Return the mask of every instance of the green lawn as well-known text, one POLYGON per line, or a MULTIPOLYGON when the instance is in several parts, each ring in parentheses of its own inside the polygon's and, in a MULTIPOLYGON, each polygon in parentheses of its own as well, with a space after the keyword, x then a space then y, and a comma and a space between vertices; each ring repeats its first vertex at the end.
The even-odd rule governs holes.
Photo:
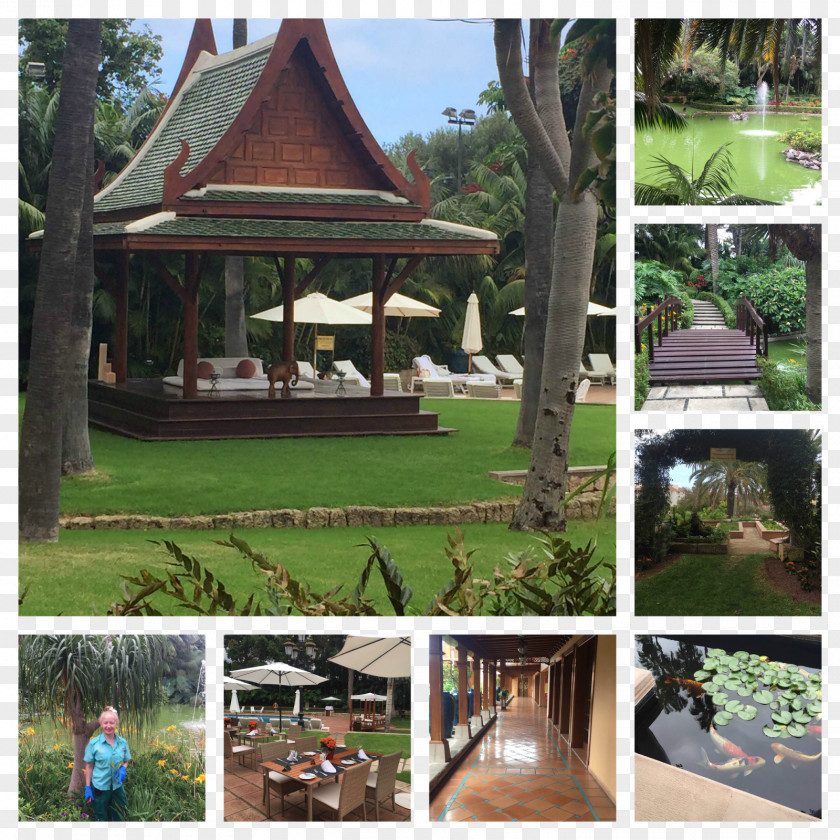
POLYGON ((789 596, 770 588, 764 577, 763 566, 767 555, 734 556, 722 555, 684 555, 681 559, 659 573, 635 584, 635 614, 643 616, 683 615, 688 616, 768 615, 773 616, 820 615, 820 606, 795 601, 789 596))
MULTIPOLYGON (((361 747, 368 751, 387 754, 401 750, 403 758, 411 756, 411 734, 375 733, 347 733, 344 739, 346 745, 352 747, 361 747)), ((411 780, 411 770, 403 770, 397 773, 397 780, 410 784, 411 780)))
MULTIPOLYGON (((194 531, 79 531, 62 531, 59 544, 21 545, 19 564, 20 589, 31 587, 20 609, 20 615, 79 615, 104 614, 120 592, 120 574, 136 576, 143 567, 161 575, 168 555, 148 540, 172 539, 212 571, 241 604, 250 592, 264 593, 261 577, 236 551, 215 544, 213 540, 228 536, 222 532, 194 531)), ((444 552, 447 535, 455 529, 441 526, 416 527, 316 529, 254 529, 235 532, 254 548, 287 567, 294 578, 306 580, 315 592, 324 592, 345 580, 345 594, 354 587, 369 553, 361 546, 368 535, 375 535, 391 552, 414 596, 409 606, 421 612, 451 576, 452 567, 444 552)), ((509 531, 505 524, 463 525, 467 549, 472 550, 476 576, 492 578, 493 569, 510 551, 518 552, 535 542, 530 535, 509 531)), ((568 533, 573 545, 584 545, 591 537, 598 536, 598 554, 604 561, 615 561, 615 517, 598 522, 569 521, 568 533)), ((384 614, 392 613, 379 573, 374 571, 367 592, 384 614)), ((189 614, 169 599, 156 595, 154 602, 164 614, 189 614)))
MULTIPOLYGON (((459 430, 447 436, 405 436, 272 440, 237 440, 147 443, 100 432, 91 432, 91 444, 98 473, 91 477, 72 477, 62 480, 61 512, 68 514, 134 513, 164 516, 206 514, 283 508, 340 507, 351 505, 400 506, 444 505, 519 496, 520 488, 488 479, 489 470, 526 469, 529 463, 529 451, 510 448, 520 403, 512 401, 422 400, 422 408, 439 412, 441 425, 459 430)), ((570 445, 570 465, 603 465, 615 448, 615 406, 580 405, 576 410, 570 445)))

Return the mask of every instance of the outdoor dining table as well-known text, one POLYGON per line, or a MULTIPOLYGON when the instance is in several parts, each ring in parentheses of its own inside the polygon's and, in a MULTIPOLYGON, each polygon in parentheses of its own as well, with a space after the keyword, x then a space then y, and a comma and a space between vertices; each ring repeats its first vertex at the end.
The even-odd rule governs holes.
MULTIPOLYGON (((338 783, 338 778, 345 769, 341 764, 342 760, 356 759, 355 764, 365 763, 364 759, 358 759, 358 748, 344 748, 335 749, 334 757, 331 761, 337 772, 333 775, 322 771, 320 763, 313 765, 313 758, 306 756, 299 758, 297 762, 292 764, 283 760, 276 760, 260 764, 263 769, 263 801, 267 803, 268 813, 270 817, 270 792, 268 788, 268 772, 274 771, 293 779, 299 783, 305 786, 307 806, 307 821, 313 821, 313 800, 312 796, 314 788, 325 782, 333 782, 338 783), (315 779, 300 779, 301 773, 315 773, 315 779)), ((378 761, 382 754, 366 752, 367 760, 378 761)))

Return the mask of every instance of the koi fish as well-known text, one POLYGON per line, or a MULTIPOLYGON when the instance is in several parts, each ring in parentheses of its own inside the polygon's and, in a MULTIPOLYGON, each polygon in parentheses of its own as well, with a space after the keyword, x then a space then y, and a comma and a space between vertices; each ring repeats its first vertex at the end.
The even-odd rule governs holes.
POLYGON ((666 684, 677 684, 685 688, 689 693, 696 692, 699 694, 705 693, 705 690, 700 682, 691 679, 667 676, 663 679, 666 684))
POLYGON ((714 728, 713 723, 710 726, 710 734, 717 750, 720 753, 735 758, 748 758, 747 754, 739 747, 718 733, 714 728))
POLYGON ((813 735, 817 737, 821 737, 821 725, 816 725, 810 724, 806 726, 806 730, 813 735))
POLYGON ((723 764, 713 764, 709 759, 705 749, 701 748, 701 752, 704 760, 699 765, 722 772, 738 774, 743 773, 744 777, 750 775, 754 770, 759 768, 766 763, 762 757, 756 756, 744 756, 731 759, 723 764))
POLYGON ((778 764, 782 762, 785 758, 789 759, 795 769, 799 763, 817 761, 821 756, 821 752, 815 755, 806 755, 800 752, 787 747, 780 743, 772 743, 771 748, 776 755, 774 757, 774 763, 778 764))

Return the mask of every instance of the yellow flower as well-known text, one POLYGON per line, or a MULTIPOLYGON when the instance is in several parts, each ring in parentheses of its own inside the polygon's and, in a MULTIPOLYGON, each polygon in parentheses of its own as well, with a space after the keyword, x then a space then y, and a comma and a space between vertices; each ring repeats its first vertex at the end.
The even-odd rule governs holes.
POLYGON ((27 733, 25 734, 31 735, 35 734, 35 732, 34 728, 30 727, 27 731, 27 733))
POLYGON ((59 750, 60 748, 58 744, 54 744, 53 750, 59 750))
POLYGON ((172 769, 171 768, 170 773, 174 775, 179 775, 179 773, 177 769, 172 769))
POLYGON ((204 783, 205 781, 205 774, 202 773, 197 777, 195 779, 196 782, 200 783, 204 783))
POLYGON ((190 781, 189 780, 189 776, 185 775, 183 775, 180 777, 184 780, 190 781))
POLYGON ((158 763, 158 765, 162 767, 166 764, 166 760, 159 760, 158 763))
POLYGON ((190 769, 191 767, 191 763, 186 763, 186 769, 190 769))
POLYGON ((173 725, 168 726, 165 731, 169 732, 171 731, 175 731, 176 727, 173 725))
POLYGON ((65 769, 71 769, 74 767, 74 763, 72 762, 70 762, 65 769))

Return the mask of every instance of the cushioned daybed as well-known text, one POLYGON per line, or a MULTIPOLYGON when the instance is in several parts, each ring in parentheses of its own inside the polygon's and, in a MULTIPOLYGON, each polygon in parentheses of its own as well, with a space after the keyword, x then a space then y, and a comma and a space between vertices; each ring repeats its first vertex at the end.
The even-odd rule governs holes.
MULTIPOLYGON (((213 385, 209 377, 211 372, 220 373, 220 378, 216 384, 216 389, 220 391, 255 390, 269 390, 268 376, 264 372, 262 359, 248 358, 239 358, 199 358, 198 366, 197 390, 202 391, 210 391, 213 385)), ((164 384, 183 388, 183 358, 179 363, 176 376, 163 377, 164 384)), ((296 385, 291 386, 293 390, 314 390, 315 386, 313 382, 299 377, 296 385)))

